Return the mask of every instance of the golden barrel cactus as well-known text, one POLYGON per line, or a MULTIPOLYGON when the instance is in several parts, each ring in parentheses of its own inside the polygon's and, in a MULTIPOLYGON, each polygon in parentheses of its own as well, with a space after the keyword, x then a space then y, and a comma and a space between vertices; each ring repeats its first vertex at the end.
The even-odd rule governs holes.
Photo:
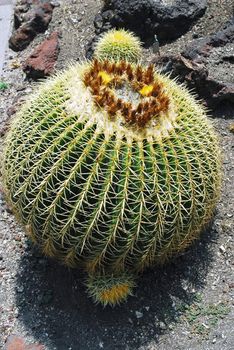
POLYGON ((89 293, 95 301, 113 305, 122 301, 131 293, 136 275, 148 266, 162 263, 185 248, 195 239, 210 220, 219 195, 220 183, 220 153, 216 135, 204 109, 184 87, 157 72, 153 65, 146 66, 127 61, 128 54, 120 60, 111 53, 111 58, 100 59, 96 52, 94 61, 77 64, 41 84, 38 90, 20 111, 7 137, 4 158, 4 182, 7 199, 32 240, 41 247, 44 254, 56 258, 69 266, 82 268, 88 273, 87 286, 89 293))

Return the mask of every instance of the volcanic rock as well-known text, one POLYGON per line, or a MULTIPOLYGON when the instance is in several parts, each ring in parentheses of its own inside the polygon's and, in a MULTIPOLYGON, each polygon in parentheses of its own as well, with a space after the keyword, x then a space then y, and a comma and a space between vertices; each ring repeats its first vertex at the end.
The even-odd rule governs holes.
POLYGON ((207 5, 207 0, 176 0, 172 1, 148 0, 111 0, 106 2, 106 3, 101 14, 98 14, 94 22, 97 34, 107 30, 109 26, 117 28, 123 28, 128 29, 136 33, 145 42, 151 43, 156 33, 161 42, 172 40, 177 38, 190 29, 195 21, 205 13, 207 5))
POLYGON ((23 66, 23 69, 26 74, 28 78, 36 79, 43 78, 49 75, 53 72, 57 59, 59 51, 59 47, 58 34, 57 32, 53 32, 48 39, 44 40, 41 44, 37 46, 28 58, 23 66))
POLYGON ((47 28, 51 20, 53 11, 53 7, 49 0, 31 0, 27 1, 25 0, 21 0, 20 4, 15 8, 14 17, 14 31, 9 40, 9 46, 12 50, 17 51, 21 51, 26 48, 38 33, 44 32, 47 28))
POLYGON ((37 343, 27 345, 23 337, 15 335, 10 335, 8 338, 4 348, 4 350, 45 350, 45 349, 44 345, 37 343))
POLYGON ((178 80, 186 83, 188 87, 195 90, 199 97, 203 99, 209 107, 213 108, 217 106, 220 102, 227 101, 232 104, 234 103, 234 71, 233 67, 234 61, 234 17, 229 21, 227 22, 221 30, 214 34, 203 38, 194 40, 180 55, 168 55, 158 56, 154 58, 153 62, 162 69, 162 72, 166 73, 170 73, 171 77, 177 77, 178 80))

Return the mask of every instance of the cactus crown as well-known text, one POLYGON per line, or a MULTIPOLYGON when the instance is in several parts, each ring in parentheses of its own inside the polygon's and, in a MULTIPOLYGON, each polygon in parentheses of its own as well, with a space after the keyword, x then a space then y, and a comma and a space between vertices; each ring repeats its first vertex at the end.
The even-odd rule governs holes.
MULTIPOLYGON (((124 300, 132 292, 135 274, 156 263, 162 263, 189 245, 199 234, 210 219, 219 195, 220 179, 220 159, 217 138, 204 110, 184 87, 157 72, 151 64, 147 67, 128 62, 129 53, 123 40, 121 60, 113 59, 114 50, 110 50, 110 61, 97 52, 94 62, 78 64, 42 84, 38 92, 20 111, 7 139, 4 157, 4 183, 9 202, 34 242, 38 244, 46 255, 55 257, 67 265, 83 267, 89 274, 87 285, 89 293, 95 301, 113 305, 124 300)), ((100 40, 106 44, 109 33, 100 40)), ((121 32, 114 37, 123 38, 121 32)))
POLYGON ((96 105, 106 110, 109 116, 117 117, 118 113, 123 116, 127 124, 135 125, 139 127, 144 127, 149 121, 153 120, 153 125, 156 125, 159 114, 164 115, 168 113, 170 101, 161 83, 154 78, 154 72, 153 65, 149 65, 146 69, 140 66, 134 67, 125 61, 121 61, 118 63, 112 63, 108 61, 101 62, 95 59, 92 66, 85 74, 83 80, 86 86, 90 88, 96 105))
POLYGON ((125 137, 128 139, 143 140, 149 138, 155 138, 160 139, 168 134, 176 125, 177 111, 171 91, 171 86, 170 81, 154 71, 153 65, 145 67, 124 61, 115 62, 111 61, 94 59, 95 60, 86 66, 82 65, 71 68, 69 76, 70 81, 68 89, 71 97, 66 104, 71 114, 75 112, 83 121, 85 118, 84 109, 89 106, 88 110, 92 111, 89 116, 89 122, 96 124, 99 129, 102 129, 106 137, 116 134, 120 138, 125 137), (85 97, 85 107, 79 98, 80 94, 85 97), (81 78, 77 80, 77 75, 81 78))

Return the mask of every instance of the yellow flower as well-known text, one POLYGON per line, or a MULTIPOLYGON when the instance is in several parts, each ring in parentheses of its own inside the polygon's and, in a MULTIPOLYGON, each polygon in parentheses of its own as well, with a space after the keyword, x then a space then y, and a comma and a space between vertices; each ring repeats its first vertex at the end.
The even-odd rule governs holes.
POLYGON ((109 74, 104 71, 100 71, 98 74, 98 77, 101 77, 104 84, 107 85, 112 79, 112 78, 109 74))
POLYGON ((153 85, 149 84, 151 85, 146 85, 138 92, 143 96, 147 96, 151 93, 153 89, 153 85))

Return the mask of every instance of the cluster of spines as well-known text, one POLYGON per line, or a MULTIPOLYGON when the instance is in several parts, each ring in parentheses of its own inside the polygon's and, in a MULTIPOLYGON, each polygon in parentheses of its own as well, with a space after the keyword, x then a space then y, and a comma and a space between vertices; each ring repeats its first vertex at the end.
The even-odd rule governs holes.
POLYGON ((106 59, 114 61, 126 60, 132 62, 136 62, 140 59, 142 52, 141 43, 138 38, 133 35, 132 33, 127 31, 123 29, 117 30, 113 29, 103 35, 99 40, 96 45, 95 49, 94 56, 99 59, 106 59))
POLYGON ((84 75, 83 80, 85 85, 90 88, 97 106, 105 108, 110 116, 115 116, 117 112, 121 113, 127 123, 135 125, 142 128, 154 117, 158 117, 160 113, 166 113, 169 107, 170 102, 168 96, 165 94, 162 83, 154 80, 154 70, 153 65, 149 65, 145 70, 140 66, 133 67, 131 64, 124 61, 117 63, 105 61, 99 61, 95 59, 91 67, 84 75), (138 105, 134 108, 131 102, 126 102, 121 99, 116 97, 113 88, 120 87, 125 83, 129 84, 134 91, 138 92, 141 99, 138 105), (109 79, 105 80, 102 75, 102 73, 108 75, 109 79))

